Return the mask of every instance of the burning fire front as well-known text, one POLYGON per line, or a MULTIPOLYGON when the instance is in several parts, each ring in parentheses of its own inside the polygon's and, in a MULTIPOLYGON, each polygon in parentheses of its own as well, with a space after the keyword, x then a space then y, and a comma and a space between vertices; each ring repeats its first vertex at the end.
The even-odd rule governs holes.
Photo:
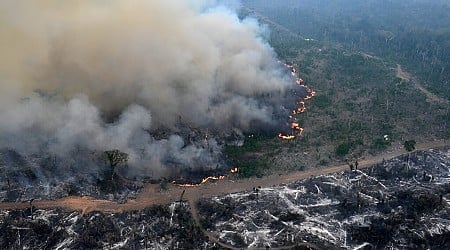
POLYGON ((306 111, 305 101, 310 99, 316 95, 316 92, 309 87, 305 85, 303 80, 298 75, 298 67, 295 65, 284 64, 284 66, 290 69, 292 77, 295 78, 295 83, 305 89, 307 93, 305 97, 299 97, 300 100, 297 102, 298 106, 294 109, 289 117, 290 126, 291 130, 291 133, 278 133, 278 137, 285 140, 292 140, 297 137, 301 137, 304 130, 301 126, 298 121, 298 116, 306 111))

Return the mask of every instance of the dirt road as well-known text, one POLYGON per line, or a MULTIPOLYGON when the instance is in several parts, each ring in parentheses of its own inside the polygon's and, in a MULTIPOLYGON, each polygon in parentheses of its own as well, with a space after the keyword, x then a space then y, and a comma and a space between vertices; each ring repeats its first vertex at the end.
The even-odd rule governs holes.
MULTIPOLYGON (((223 180, 212 183, 208 183, 195 187, 181 187, 174 185, 169 185, 167 190, 160 192, 158 184, 148 184, 140 193, 136 199, 132 199, 123 204, 119 204, 108 200, 101 200, 90 197, 81 197, 73 196, 55 200, 50 200, 34 201, 33 204, 36 208, 55 208, 59 207, 71 210, 77 210, 86 213, 94 211, 111 212, 120 212, 134 210, 139 210, 153 205, 166 204, 179 200, 181 193, 185 190, 184 198, 194 204, 198 199, 238 192, 249 191, 256 187, 260 186, 265 187, 283 184, 310 177, 344 171, 348 169, 348 165, 337 165, 332 167, 295 172, 284 175, 273 175, 260 178, 255 178, 236 180, 223 180)), ((385 159, 389 159, 406 153, 402 148, 398 150, 359 161, 359 168, 363 168, 368 167, 385 159)), ((441 140, 416 145, 418 150, 424 150, 446 146, 450 146, 450 140, 441 140)), ((0 209, 4 210, 9 209, 22 209, 30 207, 28 202, 6 202, 0 204, 0 209)))
POLYGON ((431 101, 439 103, 448 104, 448 100, 447 100, 432 93, 423 87, 418 81, 415 77, 413 77, 407 72, 402 69, 401 65, 397 64, 397 70, 396 68, 397 73, 397 77, 410 82, 414 85, 413 86, 424 94, 425 94, 427 99, 431 101))

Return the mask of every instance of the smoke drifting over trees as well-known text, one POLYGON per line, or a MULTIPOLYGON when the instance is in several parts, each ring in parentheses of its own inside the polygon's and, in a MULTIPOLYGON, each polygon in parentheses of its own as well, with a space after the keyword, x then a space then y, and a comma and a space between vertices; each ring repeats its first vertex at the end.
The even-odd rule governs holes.
POLYGON ((221 142, 216 138, 235 131, 250 132, 263 126, 270 127, 276 124, 274 114, 283 109, 280 98, 290 84, 264 37, 267 31, 252 19, 241 20, 234 11, 213 1, 176 1, 172 0, 126 1, 70 1, 41 0, 37 1, 0 1, 0 147, 12 149, 26 158, 44 154, 53 155, 67 164, 72 169, 81 164, 92 172, 91 165, 76 159, 85 157, 84 152, 118 149, 129 154, 131 172, 138 174, 164 175, 168 164, 178 167, 202 167, 215 166, 221 151, 221 142), (214 135, 205 139, 188 142, 179 127, 196 128, 214 135), (152 133, 162 129, 169 132, 164 138, 155 139, 152 133))

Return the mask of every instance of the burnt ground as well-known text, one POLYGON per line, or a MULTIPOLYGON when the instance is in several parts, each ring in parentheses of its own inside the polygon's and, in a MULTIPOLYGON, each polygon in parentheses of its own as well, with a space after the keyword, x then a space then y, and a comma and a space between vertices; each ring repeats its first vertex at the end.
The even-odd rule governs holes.
MULTIPOLYGON (((450 152, 448 148, 443 150, 431 150, 412 152, 409 158, 405 155, 354 171, 345 171, 339 166, 332 172, 319 171, 322 175, 301 180, 309 175, 280 176, 277 182, 263 179, 234 182, 226 181, 204 185, 186 191, 185 198, 189 199, 189 203, 172 202, 180 198, 180 188, 157 194, 150 194, 124 204, 117 204, 100 200, 71 198, 89 207, 79 206, 84 212, 73 212, 73 200, 49 201, 45 203, 34 202, 38 208, 30 209, 2 209, 0 227, 3 236, 0 241, 1 249, 16 249, 31 246, 50 249, 64 248, 123 249, 167 248, 184 249, 218 249, 217 239, 223 246, 238 248, 247 247, 290 247, 307 242, 319 249, 345 248, 352 249, 356 247, 375 248, 422 249, 444 249, 450 247, 450 178, 449 174, 450 152), (250 191, 240 185, 254 185, 255 189, 250 191), (69 210, 57 209, 64 203, 69 210), (197 209, 191 209, 194 203, 197 209), (165 203, 170 205, 155 205, 165 203)), ((25 203, 19 206, 27 207, 25 203)))
POLYGON ((218 249, 213 243, 209 242, 192 220, 188 207, 186 203, 175 203, 164 206, 155 206, 138 211, 119 213, 91 213, 83 216, 78 212, 56 209, 50 209, 46 210, 38 209, 31 213, 31 209, 4 211, 0 211, 0 249, 7 249, 168 249, 218 249))
POLYGON ((116 170, 111 168, 102 156, 102 154, 88 151, 80 151, 78 156, 72 160, 69 156, 65 159, 40 154, 28 156, 22 155, 11 149, 0 149, 0 202, 15 202, 28 201, 33 199, 38 200, 44 200, 57 199, 69 196, 85 196, 87 195, 99 198, 118 201, 123 201, 128 198, 136 197, 138 191, 142 189, 145 184, 141 181, 136 181, 123 178, 120 174, 122 168, 126 168, 126 166, 119 165, 116 170))
POLYGON ((450 249, 450 150, 439 151, 431 150, 412 153, 409 159, 407 155, 395 158, 362 170, 349 171, 315 177, 285 185, 270 187, 255 187, 254 191, 237 193, 200 200, 197 204, 203 226, 217 235, 221 241, 236 247, 281 247, 303 242, 309 242, 328 249, 333 247, 351 249, 358 247, 365 249, 395 248, 400 249, 450 249))

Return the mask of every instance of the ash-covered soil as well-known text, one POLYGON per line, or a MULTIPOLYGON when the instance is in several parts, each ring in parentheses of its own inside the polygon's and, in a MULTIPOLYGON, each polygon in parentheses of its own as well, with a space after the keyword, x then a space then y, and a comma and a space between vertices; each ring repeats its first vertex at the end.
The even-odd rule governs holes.
POLYGON ((72 212, 58 209, 44 210, 36 210, 31 213, 31 209, 20 211, 0 211, 0 249, 106 249, 216 249, 214 243, 209 242, 192 220, 187 203, 177 203, 166 206, 157 206, 138 211, 117 214, 105 213, 93 213, 82 215, 78 212, 72 212))
POLYGON ((86 214, 58 209, 0 210, 0 249, 7 249, 216 249, 220 248, 210 237, 216 237, 222 243, 239 248, 294 247, 303 243, 316 249, 450 249, 450 149, 414 152, 407 156, 399 157, 362 170, 349 171, 315 177, 275 187, 255 187, 253 191, 202 199, 192 211, 186 202, 178 202, 165 206, 155 206, 139 211, 116 213, 95 212, 86 214), (200 226, 209 231, 208 236, 203 233, 196 220, 198 214, 200 226))
POLYGON ((114 171, 107 163, 102 154, 89 151, 79 151, 77 157, 67 157, 66 159, 41 155, 24 156, 13 150, 3 148, 0 152, 0 202, 13 202, 28 201, 33 199, 40 200, 56 199, 68 196, 90 196, 103 199, 114 200, 121 202, 129 198, 136 197, 138 191, 142 189, 143 185, 143 181, 134 181, 124 178, 118 174, 122 168, 127 167, 119 165, 114 171))
POLYGON ((450 149, 410 153, 410 157, 406 156, 396 158, 363 170, 350 171, 312 178, 285 185, 267 188, 255 187, 253 192, 234 193, 229 195, 200 200, 198 206, 202 225, 210 231, 218 235, 220 241, 236 247, 267 247, 290 246, 302 242, 313 243, 320 248, 371 249, 389 248, 400 249, 450 249, 450 149))

